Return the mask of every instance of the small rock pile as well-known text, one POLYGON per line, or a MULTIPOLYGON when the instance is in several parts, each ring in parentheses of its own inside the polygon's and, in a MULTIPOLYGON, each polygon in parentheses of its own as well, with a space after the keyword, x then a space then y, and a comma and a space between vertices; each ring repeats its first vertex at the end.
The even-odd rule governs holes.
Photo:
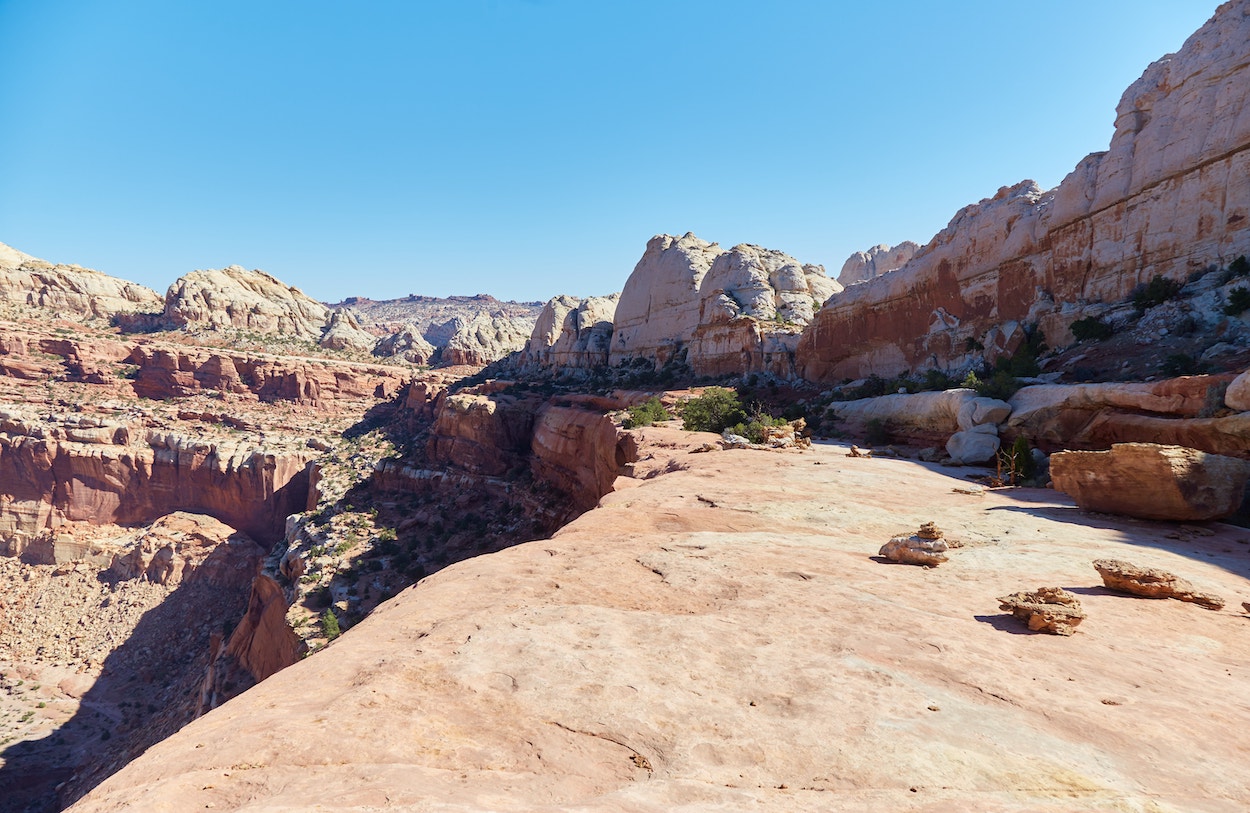
POLYGON ((923 523, 915 535, 895 536, 879 550, 879 555, 894 562, 932 567, 948 561, 948 545, 943 539, 943 533, 933 522, 923 523))
POLYGON ((1040 631, 1065 636, 1073 635, 1078 624, 1086 618, 1077 596, 1059 587, 1042 587, 1035 591, 1015 593, 998 598, 1000 609, 1009 611, 1017 618, 1025 622, 1031 631, 1040 631))

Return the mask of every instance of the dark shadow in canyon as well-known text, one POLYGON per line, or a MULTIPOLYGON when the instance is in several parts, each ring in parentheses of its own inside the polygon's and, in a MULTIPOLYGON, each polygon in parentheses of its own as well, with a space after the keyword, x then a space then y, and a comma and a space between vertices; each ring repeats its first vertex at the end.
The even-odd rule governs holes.
MULTIPOLYGON (((0 754, 0 813, 50 813, 69 805, 150 746, 173 733, 197 716, 201 688, 216 638, 220 641, 244 612, 254 569, 265 551, 253 543, 243 541, 244 549, 239 544, 221 545, 202 561, 196 573, 213 574, 200 579, 193 574, 141 617, 133 633, 104 659, 99 677, 81 699, 77 712, 43 739, 15 742, 0 754)), ((107 570, 100 579, 108 581, 107 570)))

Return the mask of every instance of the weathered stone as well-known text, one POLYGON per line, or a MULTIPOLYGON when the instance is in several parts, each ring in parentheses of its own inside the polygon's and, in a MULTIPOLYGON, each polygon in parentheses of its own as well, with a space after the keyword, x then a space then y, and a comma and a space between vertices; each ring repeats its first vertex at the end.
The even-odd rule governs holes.
POLYGON ((1213 594, 1197 591, 1191 583, 1167 571, 1155 568, 1140 567, 1125 561, 1112 559, 1100 559, 1093 562, 1093 566, 1102 577, 1106 587, 1138 596, 1150 598, 1174 598, 1181 601, 1195 603, 1208 609, 1219 610, 1225 606, 1225 600, 1213 594))
POLYGON ((32 308, 49 315, 76 320, 87 318, 107 319, 115 314, 142 311, 155 312, 161 310, 161 298, 156 292, 143 286, 75 265, 54 264, 29 256, 0 242, 0 304, 21 308, 12 315, 29 316, 32 308))
MULTIPOLYGON (((987 463, 993 460, 1000 447, 1000 440, 995 432, 980 431, 980 426, 970 430, 957 432, 951 435, 945 446, 948 455, 954 463, 965 465, 974 465, 987 463)), ((994 425, 983 425, 992 430, 994 425)))
POLYGON ((933 567, 948 561, 947 551, 949 546, 940 538, 933 538, 916 535, 894 537, 880 548, 878 555, 895 562, 933 567))
POLYGON ((1237 376, 1228 386, 1225 396, 1225 402, 1228 408, 1240 411, 1250 411, 1250 371, 1246 371, 1237 376))
POLYGON ((1063 636, 1071 636, 1085 616, 1079 601, 1075 595, 1059 587, 1043 587, 1033 592, 1019 592, 998 598, 1001 609, 1010 611, 1015 617, 1025 622, 1030 630, 1050 633, 1063 636))
POLYGON ((1058 452, 1051 456, 1051 476, 1055 488, 1071 496, 1083 510, 1120 514, 1148 519, 1193 521, 1216 519, 1231 515, 1239 508, 1250 472, 1250 462, 1182 447, 1147 443, 1114 444, 1109 451, 1080 451, 1058 452))
POLYGON ((500 359, 524 348, 533 325, 527 321, 497 313, 482 312, 467 320, 461 320, 455 332, 442 349, 440 360, 443 364, 481 366, 500 359))
POLYGON ((576 368, 590 368, 607 365, 611 346, 614 316, 620 293, 604 297, 590 297, 583 300, 563 295, 551 299, 544 307, 535 323, 523 356, 524 363, 541 367, 576 368))
POLYGON ((377 337, 364 329, 358 315, 347 309, 340 309, 332 312, 329 323, 319 341, 321 347, 334 350, 349 350, 359 352, 369 352, 377 341, 377 337))
POLYGON ((430 364, 436 354, 436 348, 424 338, 417 327, 411 323, 398 330, 379 339, 373 349, 373 354, 380 357, 398 357, 411 364, 424 365, 430 364))

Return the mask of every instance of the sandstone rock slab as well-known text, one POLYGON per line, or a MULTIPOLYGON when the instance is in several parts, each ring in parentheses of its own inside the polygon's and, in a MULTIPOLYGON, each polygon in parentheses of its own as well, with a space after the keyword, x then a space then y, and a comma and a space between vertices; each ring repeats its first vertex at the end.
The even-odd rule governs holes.
POLYGON ((1250 471, 1250 462, 1182 447, 1145 443, 1114 444, 1109 451, 1079 451, 1057 452, 1051 456, 1051 476, 1056 489, 1072 496, 1082 510, 1117 514, 1159 520, 1195 521, 1217 519, 1231 515, 1240 507, 1250 471))
POLYGON ((998 598, 1000 609, 1008 610, 1017 618, 1025 622, 1030 630, 1037 632, 1046 632, 1063 636, 1071 636, 1085 616, 1078 598, 1068 591, 1057 587, 1042 587, 1035 591, 1015 593, 998 598))
POLYGON ((1100 559, 1093 562, 1093 566, 1099 573, 1108 588, 1147 598, 1174 598, 1181 601, 1195 603, 1208 609, 1219 610, 1225 606, 1225 600, 1214 594, 1197 591, 1192 584, 1170 572, 1156 568, 1141 567, 1125 561, 1112 559, 1100 559))

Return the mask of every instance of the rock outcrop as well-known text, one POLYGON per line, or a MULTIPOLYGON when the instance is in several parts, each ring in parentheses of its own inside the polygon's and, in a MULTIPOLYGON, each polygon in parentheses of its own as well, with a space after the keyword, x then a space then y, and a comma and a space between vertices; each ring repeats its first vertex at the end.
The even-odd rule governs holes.
POLYGON ((1038 322, 1052 347, 1070 341, 1069 324, 1082 315, 1081 303, 1112 302, 1126 297, 1135 285, 1159 275, 1178 280, 1213 263, 1227 262, 1250 251, 1250 115, 1246 114, 1250 75, 1244 44, 1250 37, 1250 9, 1241 1, 1227 3, 1174 54, 1156 61, 1126 90, 1117 109, 1116 128, 1109 150, 1088 156, 1053 190, 1046 192, 1030 181, 1003 188, 993 197, 965 208, 902 268, 842 292, 821 311, 799 345, 799 371, 810 380, 824 381, 937 367, 947 368, 979 360, 973 347, 992 329, 1011 321, 1038 322))
POLYGON ((0 242, 0 305, 21 308, 13 314, 31 316, 30 309, 35 309, 47 315, 74 320, 91 319, 108 319, 118 313, 159 311, 162 305, 159 294, 143 286, 75 265, 54 264, 29 256, 0 242))
POLYGON ((441 351, 440 360, 443 364, 481 366, 503 358, 509 354, 523 349, 533 327, 532 323, 501 314, 481 312, 470 319, 459 321, 455 331, 441 351))
POLYGON ((378 341, 378 337, 364 329, 359 317, 349 309, 340 309, 332 312, 329 323, 317 344, 324 348, 341 351, 370 352, 378 341))
POLYGON ((165 294, 164 317, 171 326, 190 330, 230 328, 266 334, 281 334, 316 342, 320 340, 330 318, 330 308, 261 270, 248 271, 239 265, 219 270, 198 270, 177 279, 165 294))
POLYGON ((1079 451, 1057 452, 1050 458, 1051 474, 1055 488, 1071 496, 1083 510, 1160 520, 1196 521, 1222 518, 1235 513, 1240 506, 1250 473, 1250 462, 1182 447, 1147 443, 1117 443, 1107 451, 1079 451))
POLYGON ((434 359, 437 349, 423 337, 416 325, 409 323, 396 332, 386 335, 377 341, 372 351, 374 355, 381 357, 396 357, 414 365, 429 365, 434 359))
POLYGON ((843 287, 870 280, 901 267, 911 260, 921 247, 912 241, 904 241, 895 246, 880 244, 865 251, 857 252, 847 259, 840 272, 836 281, 843 287))
POLYGON ((8 555, 31 555, 44 562, 49 557, 38 555, 38 540, 56 536, 57 529, 69 522, 132 525, 147 523, 176 510, 208 514, 262 542, 270 543, 282 537, 286 515, 306 509, 308 494, 308 458, 294 454, 280 454, 245 444, 209 443, 169 432, 151 431, 133 439, 126 426, 102 426, 103 434, 75 435, 72 427, 52 427, 37 421, 7 420, 0 429, 0 534, 8 555))
POLYGON ((1141 567, 1125 561, 1112 559, 1100 559, 1093 562, 1094 567, 1102 577, 1105 586, 1111 589, 1147 598, 1172 598, 1185 602, 1195 603, 1208 609, 1219 610, 1225 606, 1225 600, 1213 594, 1197 591, 1192 584, 1163 569, 1141 567))
POLYGON ((782 252, 744 244, 716 256, 700 284, 698 324, 689 340, 689 363, 697 375, 722 375, 761 371, 784 377, 794 377, 794 353, 802 329, 829 296, 842 288, 827 277, 822 266, 803 264, 782 252))
POLYGON ((702 282, 716 257, 725 251, 716 244, 702 240, 691 233, 679 237, 659 234, 650 240, 643 255, 626 282, 615 311, 610 364, 617 366, 636 358, 646 359, 659 366, 674 358, 678 350, 689 342, 699 324, 700 316, 699 290, 702 282))
POLYGON ((609 361, 615 314, 620 297, 618 293, 607 296, 582 299, 563 295, 551 299, 539 314, 524 352, 523 363, 541 368, 582 369, 606 366, 609 361))
POLYGON ((253 395, 261 401, 289 401, 310 405, 319 405, 336 399, 387 398, 398 392, 408 379, 403 371, 395 368, 327 360, 291 359, 275 355, 220 351, 202 348, 140 344, 134 347, 128 360, 137 366, 133 380, 134 392, 139 396, 157 399, 181 397, 207 391, 253 395))
POLYGON ((1019 592, 998 598, 1000 609, 1009 611, 1017 618, 1025 622, 1031 631, 1050 633, 1063 636, 1071 636, 1085 616, 1078 598, 1068 591, 1057 587, 1043 587, 1031 592, 1019 592))

